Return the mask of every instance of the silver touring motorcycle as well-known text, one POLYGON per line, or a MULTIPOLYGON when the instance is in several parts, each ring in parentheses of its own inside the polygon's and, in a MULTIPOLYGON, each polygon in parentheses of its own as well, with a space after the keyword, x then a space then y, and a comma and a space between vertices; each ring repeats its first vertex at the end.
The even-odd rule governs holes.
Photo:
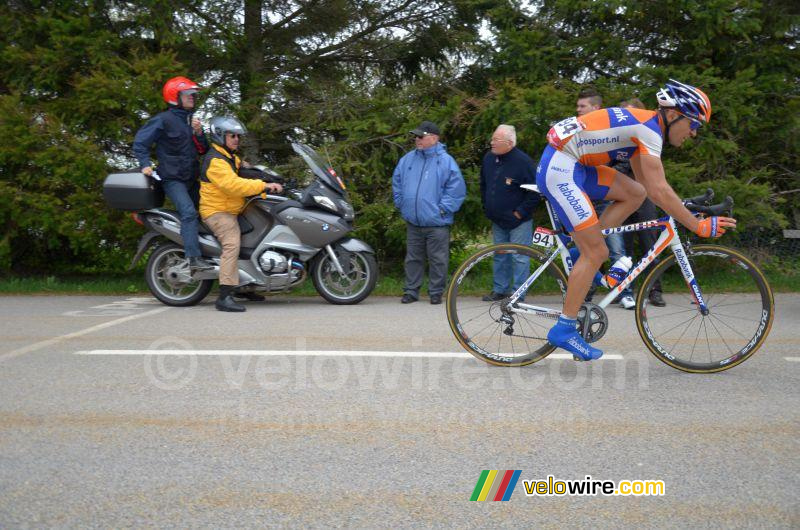
MULTIPOLYGON (((314 178, 305 189, 295 189, 291 182, 286 185, 288 197, 271 195, 251 197, 238 219, 241 232, 241 249, 238 263, 240 282, 237 291, 259 293, 288 291, 301 283, 310 275, 314 286, 322 297, 332 304, 357 304, 371 293, 377 279, 377 265, 373 249, 363 241, 347 236, 353 229, 354 212, 342 180, 324 159, 308 146, 294 142, 293 148, 309 167, 314 178)), ((149 230, 141 239, 131 267, 152 247, 145 273, 148 286, 154 296, 168 306, 188 306, 196 304, 207 296, 218 276, 221 247, 211 230, 201 222, 199 238, 203 259, 215 265, 214 269, 191 272, 184 254, 177 211, 162 208, 165 196, 158 182, 138 172, 109 174, 104 183, 104 198, 112 208, 134 212, 132 217, 149 230)), ((263 167, 266 180, 280 181, 279 175, 263 167)))

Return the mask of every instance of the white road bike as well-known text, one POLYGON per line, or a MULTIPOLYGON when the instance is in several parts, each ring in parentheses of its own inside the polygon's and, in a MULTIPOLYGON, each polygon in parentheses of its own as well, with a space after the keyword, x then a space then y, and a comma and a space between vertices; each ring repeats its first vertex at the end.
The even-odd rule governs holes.
MULTIPOLYGON (((693 244, 688 237, 681 239, 676 221, 668 217, 603 230, 604 235, 645 230, 660 230, 660 235, 652 248, 600 302, 583 304, 578 315, 579 331, 587 342, 596 342, 607 332, 609 322, 604 309, 643 272, 648 271, 638 288, 635 310, 637 329, 648 350, 666 364, 685 372, 712 373, 729 369, 745 361, 763 345, 774 319, 774 300, 772 291, 762 271, 740 251, 715 244, 693 244), (666 307, 657 307, 650 303, 648 295, 656 282, 660 282, 666 307), (657 257, 668 248, 671 254, 656 261, 657 257)), ((448 290, 446 303, 448 322, 458 342, 474 356, 491 364, 503 366, 522 366, 542 360, 556 348, 547 341, 546 334, 561 314, 568 276, 573 266, 568 247, 573 245, 570 236, 552 229, 537 227, 530 246, 506 243, 493 245, 479 250, 464 261, 456 271, 448 290), (506 299, 489 302, 482 301, 481 296, 492 291, 494 257, 509 260, 527 258, 533 271, 524 283, 506 299)), ((732 215, 733 200, 729 197, 721 204, 709 205, 714 192, 709 189, 705 195, 684 200, 686 207, 697 215, 732 215)), ((560 226, 551 205, 543 198, 553 227, 560 226)), ((528 189, 538 193, 536 185, 523 185, 528 189)))

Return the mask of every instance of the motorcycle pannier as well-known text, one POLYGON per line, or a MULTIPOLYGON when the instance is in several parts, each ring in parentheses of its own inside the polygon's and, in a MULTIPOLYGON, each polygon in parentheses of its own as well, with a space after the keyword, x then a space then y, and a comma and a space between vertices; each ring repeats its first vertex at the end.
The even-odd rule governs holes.
POLYGON ((164 200, 164 192, 160 183, 154 179, 134 170, 126 172, 109 174, 106 178, 103 185, 103 193, 105 201, 111 208, 130 211, 146 210, 163 206, 164 200))

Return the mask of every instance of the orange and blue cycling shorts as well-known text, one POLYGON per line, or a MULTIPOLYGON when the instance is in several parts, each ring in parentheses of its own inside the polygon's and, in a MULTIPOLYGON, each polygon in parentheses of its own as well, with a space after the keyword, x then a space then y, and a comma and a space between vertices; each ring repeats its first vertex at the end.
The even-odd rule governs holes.
POLYGON ((605 199, 618 171, 606 166, 585 166, 569 155, 561 152, 548 145, 544 150, 537 169, 536 182, 540 192, 546 196, 567 232, 579 231, 594 225, 599 222, 591 201, 605 199))

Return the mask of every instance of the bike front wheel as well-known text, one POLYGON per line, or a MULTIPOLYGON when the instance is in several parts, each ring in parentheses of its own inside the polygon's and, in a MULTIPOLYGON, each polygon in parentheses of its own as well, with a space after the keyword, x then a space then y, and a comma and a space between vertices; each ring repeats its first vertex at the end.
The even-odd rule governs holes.
POLYGON ((506 243, 493 245, 480 250, 465 260, 456 271, 447 292, 446 306, 448 319, 451 329, 459 343, 474 356, 491 364, 505 366, 520 366, 537 362, 555 349, 547 340, 546 335, 558 316, 553 313, 561 310, 567 282, 565 275, 554 263, 549 264, 530 286, 521 302, 527 305, 533 305, 550 311, 522 311, 509 306, 509 299, 483 300, 489 294, 494 292, 494 269, 507 267, 506 276, 512 276, 512 271, 527 278, 547 260, 546 254, 534 248, 522 245, 506 243))
POLYGON ((743 362, 759 349, 769 333, 774 317, 774 298, 770 287, 761 270, 747 257, 735 250, 717 245, 695 245, 686 253, 709 314, 702 315, 695 295, 686 284, 680 265, 674 254, 662 260, 643 280, 637 297, 636 320, 639 333, 648 348, 659 360, 682 371, 697 373, 711 373, 726 370, 743 362), (657 308, 649 300, 649 293, 659 280, 667 306, 657 308))

